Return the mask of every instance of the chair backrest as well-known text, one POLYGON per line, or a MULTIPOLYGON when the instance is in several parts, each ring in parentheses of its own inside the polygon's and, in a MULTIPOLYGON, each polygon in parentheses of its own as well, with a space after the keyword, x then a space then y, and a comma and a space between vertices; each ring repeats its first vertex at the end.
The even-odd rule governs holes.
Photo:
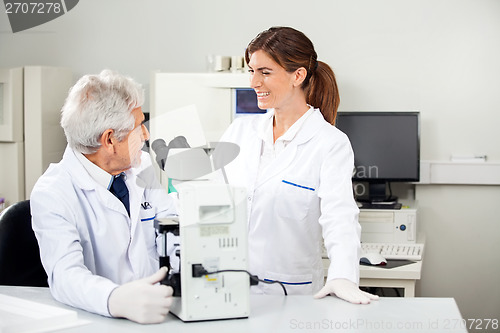
POLYGON ((41 263, 39 247, 31 225, 30 203, 28 199, 14 204, 5 209, 0 216, 0 285, 29 286, 46 287, 48 286, 46 273, 41 263))

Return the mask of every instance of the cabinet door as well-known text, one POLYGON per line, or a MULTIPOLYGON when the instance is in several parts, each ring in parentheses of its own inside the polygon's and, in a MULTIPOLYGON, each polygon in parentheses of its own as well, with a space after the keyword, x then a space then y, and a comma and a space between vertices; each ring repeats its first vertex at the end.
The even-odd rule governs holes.
POLYGON ((24 169, 24 144, 21 142, 0 142, 0 197, 5 198, 7 206, 19 201, 24 200, 25 196, 24 169))
POLYGON ((60 125, 61 109, 73 83, 72 72, 68 68, 33 66, 27 66, 24 70, 24 119, 25 179, 25 192, 27 199, 30 195, 33 187, 38 179, 46 170, 50 164, 59 162, 62 158, 66 145, 66 139, 63 130, 60 125))
POLYGON ((23 141, 23 68, 14 68, 12 69, 0 69, 0 142, 19 142, 23 141))

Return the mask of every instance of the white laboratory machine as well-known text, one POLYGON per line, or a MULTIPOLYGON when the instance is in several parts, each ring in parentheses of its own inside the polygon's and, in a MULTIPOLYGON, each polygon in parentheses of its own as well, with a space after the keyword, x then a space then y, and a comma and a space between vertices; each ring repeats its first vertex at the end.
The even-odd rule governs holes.
MULTIPOLYGON (((213 142, 218 142, 225 131, 234 119, 241 116, 248 116, 267 112, 258 108, 256 94, 250 86, 250 78, 248 73, 180 73, 152 72, 150 86, 151 96, 149 129, 152 142, 160 138, 168 142, 181 135, 185 137, 191 147, 197 147, 213 142)), ((159 179, 162 184, 166 184, 165 174, 155 167, 159 179)))
MULTIPOLYGON (((248 73, 176 73, 154 72, 151 78, 151 135, 153 139, 161 137, 168 142, 178 134, 170 134, 171 130, 166 132, 165 127, 170 127, 170 118, 163 118, 162 115, 192 105, 196 108, 200 121, 202 130, 206 138, 206 142, 217 142, 229 125, 238 114, 251 114, 265 111, 255 108, 257 103, 255 94, 250 87, 250 81, 248 73), (250 94, 254 95, 255 101, 249 102, 250 94)), ((192 147, 198 144, 190 141, 192 147)))
POLYGON ((249 317, 249 296, 250 280, 247 270, 247 246, 245 189, 235 188, 223 183, 217 183, 209 181, 192 181, 177 186, 180 207, 178 220, 179 224, 180 248, 180 287, 169 311, 184 321, 195 321, 249 317))
POLYGON ((178 137, 167 145, 163 139, 158 139, 151 144, 158 164, 170 178, 178 196, 178 216, 159 220, 155 222, 158 232, 163 235, 160 251, 160 265, 171 268, 168 276, 162 283, 172 286, 174 290, 174 301, 169 311, 184 321, 197 321, 249 317, 250 274, 248 270, 247 220, 246 189, 231 186, 224 182, 222 177, 218 179, 213 172, 222 169, 239 154, 239 146, 229 143, 220 143, 213 147, 200 147, 190 148, 185 137, 178 137), (169 240, 179 244, 168 244, 169 240), (170 264, 179 262, 178 266, 170 264))

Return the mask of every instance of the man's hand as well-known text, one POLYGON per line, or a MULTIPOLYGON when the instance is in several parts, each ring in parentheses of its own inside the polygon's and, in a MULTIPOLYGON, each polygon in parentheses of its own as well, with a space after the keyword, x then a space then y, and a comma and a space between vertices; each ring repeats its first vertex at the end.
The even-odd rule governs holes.
POLYGON ((163 321, 168 313, 172 302, 173 288, 163 285, 157 285, 165 276, 167 272, 167 268, 163 267, 154 274, 146 278, 130 282, 122 285, 112 291, 108 300, 108 306, 110 314, 114 317, 122 317, 143 324, 159 323, 163 321))
POLYGON ((327 282, 323 288, 313 297, 316 298, 323 298, 329 294, 333 294, 342 299, 351 303, 358 304, 368 304, 372 300, 376 300, 380 297, 360 290, 356 284, 346 279, 334 279, 327 282))

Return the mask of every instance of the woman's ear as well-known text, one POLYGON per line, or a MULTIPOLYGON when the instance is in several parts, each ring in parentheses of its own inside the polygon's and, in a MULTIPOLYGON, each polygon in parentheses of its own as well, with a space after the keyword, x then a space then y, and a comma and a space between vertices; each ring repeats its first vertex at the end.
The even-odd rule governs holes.
POLYGON ((299 67, 294 73, 294 86, 298 87, 299 86, 302 84, 307 76, 307 70, 303 67, 299 67))

